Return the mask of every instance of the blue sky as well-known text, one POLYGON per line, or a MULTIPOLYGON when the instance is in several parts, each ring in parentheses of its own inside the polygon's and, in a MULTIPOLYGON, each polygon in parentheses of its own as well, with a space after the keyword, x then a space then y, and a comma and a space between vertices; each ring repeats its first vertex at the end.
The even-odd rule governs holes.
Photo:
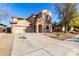
MULTIPOLYGON (((3 4, 6 5, 9 9, 10 10, 6 12, 8 12, 10 16, 5 18, 2 20, 0 22, 8 26, 10 26, 10 23, 9 23, 12 19, 11 18, 12 16, 16 16, 20 17, 25 18, 29 17, 31 14, 39 14, 37 13, 42 12, 40 11, 45 9, 51 12, 52 14, 52 22, 56 21, 57 23, 59 21, 57 16, 55 8, 53 4, 51 3, 11 3, 9 4, 3 4)), ((0 6, 1 9, 3 7, 1 3, 0 6)))

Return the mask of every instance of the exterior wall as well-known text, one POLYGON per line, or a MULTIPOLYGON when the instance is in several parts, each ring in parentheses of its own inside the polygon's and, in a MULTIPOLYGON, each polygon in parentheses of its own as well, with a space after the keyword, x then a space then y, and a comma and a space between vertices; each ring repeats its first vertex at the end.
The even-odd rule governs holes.
POLYGON ((38 18, 37 20, 38 26, 38 32, 44 32, 44 20, 42 18, 38 18))
POLYGON ((23 33, 27 30, 26 29, 29 25, 28 21, 24 20, 18 20, 18 18, 13 18, 13 22, 17 22, 13 24, 12 25, 12 32, 15 33, 23 33))
POLYGON ((33 23, 31 27, 32 31, 32 32, 36 32, 36 23, 34 25, 33 23))
POLYGON ((44 18, 38 18, 36 23, 38 23, 38 31, 43 30, 41 32, 52 32, 52 23, 46 23, 44 18), (46 27, 47 25, 49 27, 48 31, 45 30, 47 30, 46 27), (39 26, 43 27, 39 29, 39 26))
POLYGON ((40 24, 42 28, 41 29, 38 29, 39 30, 37 31, 42 30, 41 32, 52 32, 52 19, 51 18, 52 16, 48 14, 51 13, 45 10, 44 12, 42 11, 40 15, 42 17, 37 18, 37 21, 36 21, 38 24, 38 28, 39 28, 39 26, 40 24), (46 29, 47 25, 49 29, 46 29))

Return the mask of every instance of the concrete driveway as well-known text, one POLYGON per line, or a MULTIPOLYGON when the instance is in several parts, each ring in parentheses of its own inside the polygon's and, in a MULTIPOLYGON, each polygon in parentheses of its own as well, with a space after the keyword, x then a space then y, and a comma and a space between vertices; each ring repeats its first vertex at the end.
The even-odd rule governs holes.
POLYGON ((13 35, 14 39, 14 42, 13 43, 11 55, 14 56, 75 56, 79 55, 79 46, 75 44, 71 43, 68 41, 60 41, 49 37, 44 35, 43 33, 38 34, 36 33, 24 33, 20 34, 15 34, 13 35))

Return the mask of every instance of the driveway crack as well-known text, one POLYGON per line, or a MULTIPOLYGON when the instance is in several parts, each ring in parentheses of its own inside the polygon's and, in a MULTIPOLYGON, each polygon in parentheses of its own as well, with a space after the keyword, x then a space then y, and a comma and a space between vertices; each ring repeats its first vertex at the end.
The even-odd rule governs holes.
POLYGON ((50 53, 50 52, 43 48, 40 48, 52 56, 55 56, 50 53))

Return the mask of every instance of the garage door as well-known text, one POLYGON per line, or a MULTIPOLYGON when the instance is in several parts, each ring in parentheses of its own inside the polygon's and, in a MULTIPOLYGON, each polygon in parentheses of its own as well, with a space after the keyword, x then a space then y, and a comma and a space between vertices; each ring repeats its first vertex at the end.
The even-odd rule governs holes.
POLYGON ((24 33, 25 32, 24 28, 25 30, 25 27, 15 27, 14 29, 13 27, 13 32, 16 33, 24 33))

